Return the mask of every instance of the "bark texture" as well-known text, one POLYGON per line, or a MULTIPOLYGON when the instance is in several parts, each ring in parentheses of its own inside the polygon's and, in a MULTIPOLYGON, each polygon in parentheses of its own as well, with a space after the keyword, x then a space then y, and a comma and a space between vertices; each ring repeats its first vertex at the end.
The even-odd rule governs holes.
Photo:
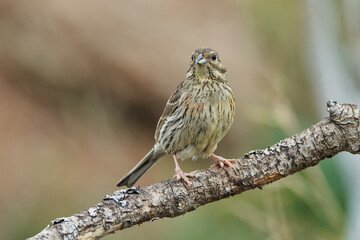
POLYGON ((355 154, 360 153, 360 129, 359 124, 360 110, 355 104, 338 104, 334 101, 329 101, 326 106, 330 116, 300 133, 279 142, 263 150, 257 150, 247 153, 243 158, 239 158, 233 165, 234 169, 226 167, 221 169, 217 168, 204 169, 195 171, 192 179, 193 187, 189 188, 185 183, 171 179, 142 188, 133 188, 117 191, 111 196, 106 195, 102 202, 70 217, 56 219, 41 232, 30 239, 97 239, 109 233, 146 222, 150 222, 165 217, 175 217, 194 210, 202 205, 238 194, 250 189, 257 188, 319 163, 319 161, 333 156, 340 152, 345 151, 355 154))

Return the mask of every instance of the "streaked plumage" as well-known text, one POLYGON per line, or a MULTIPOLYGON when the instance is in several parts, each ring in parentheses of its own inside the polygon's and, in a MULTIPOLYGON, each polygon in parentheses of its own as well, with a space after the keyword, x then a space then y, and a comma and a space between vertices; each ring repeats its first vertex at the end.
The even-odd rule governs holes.
POLYGON ((191 183, 187 177, 192 175, 182 172, 177 162, 177 158, 182 159, 194 159, 208 157, 212 157, 221 168, 225 164, 231 166, 230 161, 213 154, 217 147, 218 142, 225 136, 233 121, 235 103, 232 91, 226 78, 226 69, 221 62, 217 53, 213 49, 201 47, 195 50, 192 56, 190 67, 183 82, 179 84, 175 91, 169 99, 162 115, 159 120, 155 134, 155 144, 152 150, 126 175, 120 180, 117 186, 125 185, 129 187, 133 185, 142 175, 145 171, 149 168, 160 158, 166 154, 170 154, 174 157, 176 168, 176 175, 178 179, 183 179, 190 187, 191 183))

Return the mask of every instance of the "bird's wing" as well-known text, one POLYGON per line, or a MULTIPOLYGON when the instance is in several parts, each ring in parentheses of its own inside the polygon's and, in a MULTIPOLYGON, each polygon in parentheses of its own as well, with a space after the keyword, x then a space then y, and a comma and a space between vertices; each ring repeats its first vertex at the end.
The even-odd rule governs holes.
POLYGON ((159 120, 157 126, 155 133, 155 140, 157 140, 159 136, 160 132, 160 131, 168 116, 170 116, 175 108, 177 107, 179 103, 179 99, 180 99, 183 92, 183 83, 184 82, 180 83, 174 92, 168 100, 162 115, 159 120))

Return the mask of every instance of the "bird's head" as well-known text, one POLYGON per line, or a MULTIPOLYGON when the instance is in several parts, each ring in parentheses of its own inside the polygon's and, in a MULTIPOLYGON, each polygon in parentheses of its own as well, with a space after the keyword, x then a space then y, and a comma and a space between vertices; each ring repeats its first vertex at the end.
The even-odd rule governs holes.
POLYGON ((195 50, 191 57, 191 62, 190 67, 186 75, 189 80, 194 79, 210 79, 218 81, 226 81, 226 69, 220 60, 218 54, 215 50, 206 47, 202 47, 195 50))

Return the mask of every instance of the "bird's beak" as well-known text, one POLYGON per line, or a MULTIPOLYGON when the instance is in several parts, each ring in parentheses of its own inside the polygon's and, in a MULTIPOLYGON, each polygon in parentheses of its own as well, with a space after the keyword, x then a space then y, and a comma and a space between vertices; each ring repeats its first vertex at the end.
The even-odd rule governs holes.
POLYGON ((201 65, 207 62, 207 61, 203 56, 202 54, 199 54, 196 59, 196 63, 201 64, 201 65))

